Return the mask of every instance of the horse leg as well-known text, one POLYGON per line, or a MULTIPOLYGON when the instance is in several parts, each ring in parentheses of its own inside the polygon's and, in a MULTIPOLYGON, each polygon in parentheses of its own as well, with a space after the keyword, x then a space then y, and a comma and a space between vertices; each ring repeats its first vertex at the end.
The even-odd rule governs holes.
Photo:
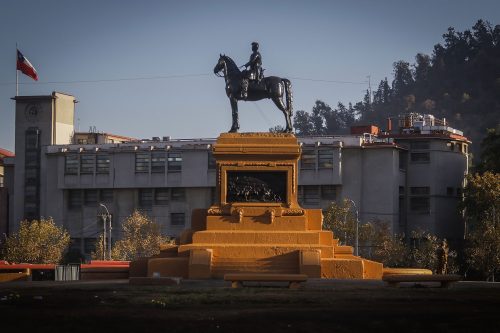
POLYGON ((291 122, 290 115, 285 106, 281 98, 277 96, 273 97, 272 96, 272 100, 277 107, 282 111, 285 117, 286 122, 286 126, 285 131, 286 132, 288 133, 292 131, 292 127, 291 122))
POLYGON ((230 100, 232 111, 232 126, 230 130, 228 131, 231 133, 238 132, 239 127, 238 112, 238 108, 237 101, 235 98, 231 97, 230 100))

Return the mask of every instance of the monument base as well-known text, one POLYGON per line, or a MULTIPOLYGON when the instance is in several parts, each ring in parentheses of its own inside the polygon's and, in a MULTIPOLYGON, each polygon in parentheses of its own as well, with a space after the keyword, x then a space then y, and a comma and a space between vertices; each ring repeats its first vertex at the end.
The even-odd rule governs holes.
POLYGON ((183 231, 178 247, 174 250, 170 248, 157 258, 152 258, 142 264, 141 274, 179 277, 195 279, 223 278, 225 274, 232 273, 305 274, 311 278, 370 279, 381 279, 383 274, 383 264, 354 256, 352 247, 339 245, 331 231, 322 230, 322 211, 318 209, 304 209, 297 203, 298 161, 300 154, 300 146, 294 134, 274 133, 225 133, 220 135, 213 149, 217 164, 217 203, 208 209, 192 211, 191 229, 183 231))

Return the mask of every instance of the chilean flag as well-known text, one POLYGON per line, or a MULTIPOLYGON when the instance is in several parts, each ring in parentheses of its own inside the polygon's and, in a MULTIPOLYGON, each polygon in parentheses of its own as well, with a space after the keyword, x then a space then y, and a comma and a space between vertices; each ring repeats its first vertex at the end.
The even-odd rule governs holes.
POLYGON ((19 70, 24 74, 32 78, 36 81, 38 81, 38 76, 36 71, 34 67, 22 53, 18 50, 17 51, 17 70, 19 70))

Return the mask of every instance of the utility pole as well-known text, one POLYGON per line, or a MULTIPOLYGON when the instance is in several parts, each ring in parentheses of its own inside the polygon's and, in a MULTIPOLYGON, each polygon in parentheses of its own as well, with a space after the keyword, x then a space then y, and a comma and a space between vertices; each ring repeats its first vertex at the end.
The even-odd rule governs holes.
POLYGON ((355 203, 352 199, 348 199, 352 204, 356 212, 356 225, 355 244, 355 256, 358 256, 359 254, 359 214, 358 209, 355 203))
POLYGON ((106 210, 106 214, 102 214, 103 222, 104 237, 103 238, 103 260, 105 260, 105 255, 106 251, 108 252, 108 256, 109 260, 112 260, 111 254, 112 250, 111 248, 112 238, 111 232, 112 228, 112 224, 111 218, 112 220, 111 214, 110 214, 108 209, 104 204, 100 203, 100 206, 104 208, 106 210), (108 230, 108 234, 107 249, 106 246, 106 218, 109 222, 108 230))
POLYGON ((371 80, 371 75, 369 75, 367 76, 368 80, 368 84, 369 96, 369 103, 371 107, 372 101, 372 97, 371 80))

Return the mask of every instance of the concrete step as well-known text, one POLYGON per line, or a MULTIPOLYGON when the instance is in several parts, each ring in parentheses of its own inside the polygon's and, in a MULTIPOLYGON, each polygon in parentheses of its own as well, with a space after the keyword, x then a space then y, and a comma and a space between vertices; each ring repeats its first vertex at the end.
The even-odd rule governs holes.
POLYGON ((253 231, 257 230, 268 231, 306 231, 309 229, 306 216, 287 216, 275 217, 274 221, 271 223, 268 216, 258 217, 260 216, 244 216, 241 222, 239 221, 239 217, 235 215, 229 216, 207 216, 206 221, 206 230, 248 230, 253 231))
POLYGON ((333 234, 329 231, 258 231, 216 230, 218 231, 211 230, 209 231, 199 231, 193 234, 192 244, 203 243, 226 244, 309 244, 333 246, 333 234))
POLYGON ((243 273, 288 274, 294 274, 299 273, 298 256, 292 256, 284 260, 272 258, 265 259, 259 258, 255 258, 243 260, 242 259, 238 260, 233 258, 219 258, 213 261, 211 270, 213 277, 222 277, 226 274, 231 273, 243 273))
POLYGON ((213 249, 213 257, 236 258, 268 258, 286 255, 293 253, 298 254, 300 250, 321 250, 321 258, 334 258, 334 251, 332 246, 308 244, 225 244, 203 243, 197 243, 195 244, 191 244, 181 245, 179 248, 179 256, 189 256, 189 251, 192 249, 213 249))

